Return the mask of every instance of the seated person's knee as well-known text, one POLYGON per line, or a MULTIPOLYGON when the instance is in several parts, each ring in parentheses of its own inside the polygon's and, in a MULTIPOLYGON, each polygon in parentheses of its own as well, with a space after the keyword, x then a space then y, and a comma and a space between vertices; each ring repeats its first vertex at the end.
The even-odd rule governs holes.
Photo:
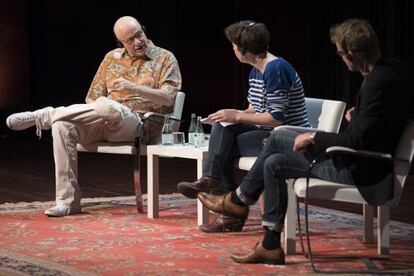
POLYGON ((99 97, 94 103, 94 108, 97 113, 105 119, 108 120, 120 120, 122 117, 122 109, 119 103, 116 102, 105 97, 99 97))
POLYGON ((64 121, 57 121, 52 124, 52 135, 53 137, 57 135, 62 136, 73 137, 77 137, 78 135, 78 131, 73 123, 64 121))

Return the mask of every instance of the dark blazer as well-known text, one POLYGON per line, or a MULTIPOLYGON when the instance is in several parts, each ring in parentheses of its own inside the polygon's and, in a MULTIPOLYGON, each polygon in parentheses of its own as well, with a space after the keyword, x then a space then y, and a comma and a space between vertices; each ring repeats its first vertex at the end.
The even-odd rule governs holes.
MULTIPOLYGON (((317 133, 315 137, 315 143, 312 150, 314 155, 318 155, 330 146, 342 146, 386 153, 394 155, 401 133, 408 120, 409 106, 412 92, 407 80, 404 68, 397 60, 380 60, 375 66, 370 75, 365 78, 357 95, 355 109, 352 113, 352 118, 346 130, 338 134, 330 133, 317 133)), ((334 163, 342 166, 345 164, 351 171, 354 181, 365 200, 372 205, 382 204, 392 197, 392 162, 344 156, 334 158, 334 163)))

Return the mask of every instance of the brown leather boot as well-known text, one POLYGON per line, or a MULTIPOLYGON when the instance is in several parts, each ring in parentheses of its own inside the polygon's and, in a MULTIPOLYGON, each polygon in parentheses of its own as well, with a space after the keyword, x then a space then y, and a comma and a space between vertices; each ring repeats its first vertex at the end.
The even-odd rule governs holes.
POLYGON ((265 263, 269 264, 280 265, 285 264, 285 256, 284 252, 282 248, 272 250, 268 250, 263 247, 261 242, 258 242, 253 250, 246 254, 234 254, 229 257, 233 260, 238 263, 265 263))
POLYGON ((206 176, 204 176, 194 182, 182 182, 178 183, 177 187, 178 191, 182 193, 185 196, 189 198, 197 198, 197 194, 200 192, 207 192, 221 189, 221 185, 219 181, 216 179, 212 177, 206 176))
POLYGON ((207 233, 213 233, 229 231, 232 232, 238 232, 242 231, 242 229, 245 223, 245 219, 244 218, 232 217, 223 216, 219 215, 213 222, 206 224, 204 224, 200 225, 199 229, 204 232, 207 233))
POLYGON ((249 206, 246 205, 242 206, 236 204, 231 201, 231 193, 216 196, 205 193, 198 193, 198 198, 206 208, 212 211, 230 216, 241 218, 247 218, 249 210, 249 206))

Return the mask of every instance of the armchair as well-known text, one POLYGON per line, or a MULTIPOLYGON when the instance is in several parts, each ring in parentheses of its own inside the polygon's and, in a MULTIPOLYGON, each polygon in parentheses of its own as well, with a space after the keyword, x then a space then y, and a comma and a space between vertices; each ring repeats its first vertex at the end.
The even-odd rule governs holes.
MULTIPOLYGON (((346 104, 341 101, 330 100, 313 98, 306 97, 305 102, 307 110, 309 122, 311 124, 311 128, 302 127, 285 125, 275 127, 275 131, 283 129, 290 129, 302 132, 322 131, 327 132, 333 132, 338 133, 341 123, 346 104)), ((242 170, 250 170, 256 159, 256 157, 240 157, 238 163, 238 167, 242 170)))
MULTIPOLYGON (((80 152, 108 153, 113 154, 118 154, 135 155, 134 162, 133 176, 134 188, 138 213, 143 213, 143 207, 141 187, 140 162, 140 155, 146 155, 146 145, 141 144, 141 137, 137 137, 134 142, 98 142, 85 145, 77 144, 77 151, 80 152)), ((169 114, 172 119, 173 117, 172 126, 172 131, 178 131, 180 124, 185 97, 185 93, 181 92, 178 92, 175 99, 174 108, 173 112, 169 114)), ((144 123, 155 116, 165 116, 160 114, 156 114, 152 112, 149 112, 144 115, 142 119, 144 123)))
MULTIPOLYGON (((411 168, 414 154, 414 121, 409 121, 403 132, 394 156, 387 154, 353 149, 342 147, 330 147, 325 151, 329 154, 346 154, 368 158, 388 160, 389 162, 393 162, 394 173, 393 174, 393 198, 384 204, 377 207, 377 251, 379 255, 388 255, 390 248, 390 228, 389 223, 390 215, 389 208, 398 206, 402 192, 411 168)), ((370 206, 360 194, 356 186, 352 185, 347 185, 313 178, 309 178, 313 165, 316 161, 309 167, 309 174, 307 178, 300 178, 295 180, 288 188, 289 205, 295 206, 298 197, 304 198, 305 206, 305 226, 309 257, 313 269, 316 273, 309 236, 308 209, 308 199, 319 199, 362 204, 363 208, 364 225, 363 238, 364 242, 373 243, 373 224, 374 206, 370 206)), ((294 217, 294 208, 288 208, 288 212, 287 216, 294 217)), ((291 225, 284 226, 288 228, 294 227, 291 225)), ((301 237, 302 249, 304 251, 303 243, 301 237)), ((299 214, 298 212, 298 224, 300 223, 299 214)), ((289 221, 294 225, 294 220, 289 221)))
MULTIPOLYGON (((285 125, 276 127, 274 131, 285 129, 290 129, 303 132, 321 131, 330 132, 338 132, 340 127, 346 104, 341 101, 328 100, 324 99, 310 98, 306 97, 305 102, 308 114, 309 121, 312 127, 308 128, 285 125)), ((284 236, 285 250, 286 254, 293 254, 295 251, 295 239, 296 231, 294 223, 295 214, 286 215, 284 236)), ((238 161, 238 169, 249 171, 256 160, 256 157, 241 157, 238 161)), ((288 206, 288 210, 293 208, 294 212, 296 206, 292 206, 289 198, 288 206)))

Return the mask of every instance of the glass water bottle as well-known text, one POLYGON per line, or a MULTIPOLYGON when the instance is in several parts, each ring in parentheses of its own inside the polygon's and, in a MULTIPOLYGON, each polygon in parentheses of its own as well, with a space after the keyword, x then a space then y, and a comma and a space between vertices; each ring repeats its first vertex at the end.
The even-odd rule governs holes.
POLYGON ((197 122, 196 114, 194 113, 192 113, 191 116, 191 121, 190 126, 188 132, 188 142, 190 145, 194 145, 194 141, 196 128, 197 122))
POLYGON ((172 145, 173 143, 173 137, 171 125, 170 121, 170 117, 167 115, 166 115, 164 120, 164 124, 162 129, 161 144, 164 145, 172 145))

